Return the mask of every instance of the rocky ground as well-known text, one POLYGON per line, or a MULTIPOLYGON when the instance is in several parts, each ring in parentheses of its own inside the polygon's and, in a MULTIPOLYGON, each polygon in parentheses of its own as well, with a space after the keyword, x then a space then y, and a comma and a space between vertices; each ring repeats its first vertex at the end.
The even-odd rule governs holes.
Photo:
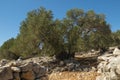
POLYGON ((100 75, 96 72, 92 71, 88 72, 62 72, 58 73, 60 72, 54 73, 53 73, 49 76, 49 80, 96 80, 96 76, 100 75))
MULTIPOLYGON (((78 76, 80 80, 80 76, 82 76, 86 74, 86 76, 92 76, 96 74, 96 59, 86 60, 88 59, 83 59, 81 60, 77 58, 77 61, 76 59, 72 59, 61 61, 59 61, 53 58, 45 56, 46 57, 38 57, 30 58, 25 60, 21 60, 19 59, 15 61, 14 59, 14 61, 10 61, 5 59, 1 60, 0 67, 0 80, 58 80, 57 77, 60 77, 58 78, 62 77, 61 78, 63 77, 63 79, 59 79, 62 80, 65 78, 67 79, 65 80, 72 80, 73 77, 74 79, 75 80, 75 76, 78 76), (57 76, 56 78, 54 75, 58 75, 57 76), (5 75, 4 76, 4 77, 1 76, 5 75), (63 76, 64 74, 65 76, 65 77, 63 76), (70 78, 68 76, 69 74, 70 78), (59 76, 60 75, 62 76, 59 76), (55 78, 57 79, 54 79, 55 78)), ((81 79, 83 78, 85 77, 81 77, 81 79)), ((77 77, 76 80, 78 80, 77 77)), ((87 80, 86 78, 85 80, 87 80)))
POLYGON ((30 58, 25 60, 21 60, 21 59, 11 61, 4 59, 0 61, 0 80, 120 80, 120 61, 120 50, 117 48, 115 48, 114 51, 111 51, 111 49, 105 53, 103 54, 105 55, 101 55, 97 54, 100 52, 95 52, 97 51, 86 53, 88 54, 80 55, 76 54, 74 59, 65 60, 63 61, 59 61, 54 58, 48 57, 46 56, 42 57, 38 57, 30 58))

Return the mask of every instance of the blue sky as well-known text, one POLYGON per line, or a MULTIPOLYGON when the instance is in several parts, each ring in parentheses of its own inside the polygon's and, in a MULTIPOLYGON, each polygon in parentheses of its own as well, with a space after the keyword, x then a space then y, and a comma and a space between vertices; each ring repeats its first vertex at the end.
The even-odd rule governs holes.
POLYGON ((102 13, 106 15, 106 19, 107 21, 111 26, 112 31, 116 31, 116 30, 120 29, 120 23, 119 25, 120 17, 120 0, 0 0, 0 45, 2 45, 4 41, 8 40, 9 39, 12 37, 16 37, 19 32, 20 24, 26 17, 27 13, 28 12, 34 9, 38 9, 41 5, 42 6, 49 10, 52 10, 55 18, 59 18, 60 19, 64 17, 67 10, 74 8, 78 8, 83 9, 86 11, 90 10, 94 10, 97 13, 102 13))

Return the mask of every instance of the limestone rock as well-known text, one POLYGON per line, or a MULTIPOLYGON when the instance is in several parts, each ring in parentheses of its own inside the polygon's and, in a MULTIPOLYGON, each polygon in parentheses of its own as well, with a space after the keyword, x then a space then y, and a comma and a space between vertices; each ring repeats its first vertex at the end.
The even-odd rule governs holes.
POLYGON ((98 61, 106 61, 115 56, 112 55, 114 54, 106 54, 102 56, 100 56, 98 57, 98 61))
POLYGON ((22 65, 22 62, 20 61, 12 61, 6 65, 11 66, 18 66, 22 65))
POLYGON ((33 67, 33 63, 32 62, 28 62, 30 63, 27 63, 23 65, 20 66, 22 72, 31 71, 33 67))
POLYGON ((40 78, 40 77, 45 75, 46 71, 45 67, 39 66, 41 65, 34 64, 33 69, 34 75, 35 73, 36 78, 40 78))
POLYGON ((26 71, 28 72, 23 72, 21 75, 21 79, 24 80, 35 80, 35 76, 33 71, 26 71))
POLYGON ((14 72, 13 74, 14 80, 22 80, 20 78, 20 74, 18 72, 14 72))
POLYGON ((115 49, 113 52, 114 55, 120 55, 120 49, 116 48, 115 49))
POLYGON ((117 75, 120 75, 120 63, 119 65, 117 65, 115 73, 116 71, 117 75))
MULTIPOLYGON (((2 60, 0 63, 1 67, 0 65, 0 80, 34 80, 38 79, 43 80, 48 77, 46 75, 47 69, 46 71, 46 66, 42 66, 43 62, 41 65, 40 62, 41 62, 40 58, 36 57, 38 58, 33 58, 25 60, 14 60, 7 62, 7 60, 2 60)), ((48 58, 44 58, 45 59, 47 60, 45 64, 49 63, 47 61, 48 61, 52 60, 48 58)), ((42 57, 42 61, 43 59, 42 57)))
POLYGON ((0 80, 12 80, 13 78, 12 71, 10 67, 3 67, 1 68, 0 69, 0 80))
POLYGON ((102 75, 98 76, 96 80, 120 80, 120 55, 115 56, 113 55, 108 56, 104 55, 102 55, 101 57, 100 55, 101 59, 103 59, 99 64, 97 68, 98 70, 97 69, 98 73, 99 73, 102 75))
POLYGON ((17 73, 21 72, 20 68, 16 67, 11 67, 11 70, 14 72, 19 72, 17 73))

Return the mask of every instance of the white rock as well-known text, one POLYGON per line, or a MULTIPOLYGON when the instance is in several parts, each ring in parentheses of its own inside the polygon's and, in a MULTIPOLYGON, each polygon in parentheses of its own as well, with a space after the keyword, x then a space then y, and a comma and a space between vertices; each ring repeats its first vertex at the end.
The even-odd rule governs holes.
POLYGON ((120 75, 120 63, 119 66, 118 64, 115 72, 119 75, 120 75))
POLYGON ((115 50, 113 52, 114 55, 120 55, 120 50, 117 48, 115 48, 115 50))
POLYGON ((114 57, 113 54, 106 54, 102 56, 100 56, 98 57, 98 61, 107 61, 113 57, 114 57))
POLYGON ((99 64, 97 68, 97 72, 101 74, 101 75, 96 78, 96 80, 120 80, 120 55, 115 56, 113 55, 108 56, 104 55, 100 56, 99 59, 103 59, 102 60, 99 64))
POLYGON ((15 72, 21 72, 20 68, 16 67, 11 67, 11 70, 15 72))
POLYGON ((110 80, 118 80, 118 78, 114 70, 112 69, 111 68, 110 75, 110 80))

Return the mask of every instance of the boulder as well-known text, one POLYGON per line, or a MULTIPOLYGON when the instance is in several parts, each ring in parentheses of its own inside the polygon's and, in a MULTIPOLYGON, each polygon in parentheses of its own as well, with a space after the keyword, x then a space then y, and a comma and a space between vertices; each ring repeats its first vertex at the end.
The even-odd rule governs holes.
POLYGON ((101 75, 96 78, 96 80, 120 80, 120 55, 115 56, 113 55, 109 55, 105 56, 107 55, 103 55, 101 56, 97 59, 102 59, 102 60, 97 67, 97 72, 101 74, 101 75))
POLYGON ((18 67, 22 65, 23 65, 21 61, 11 61, 6 65, 11 66, 17 66, 15 67, 19 66, 18 67))
POLYGON ((120 55, 120 49, 118 47, 114 49, 113 54, 116 55, 120 55))
POLYGON ((59 66, 61 66, 62 67, 66 65, 64 61, 60 61, 59 66))
POLYGON ((99 56, 98 58, 98 62, 110 60, 109 59, 115 56, 112 54, 104 54, 103 56, 99 56))
POLYGON ((1 67, 0 70, 0 80, 13 80, 13 78, 12 71, 10 67, 1 67))
POLYGON ((75 69, 76 64, 72 63, 70 63, 68 64, 67 65, 69 71, 74 71, 75 69))
POLYGON ((35 80, 35 75, 33 71, 26 71, 28 72, 23 72, 21 75, 21 79, 24 80, 35 80))
POLYGON ((30 63, 27 63, 23 65, 20 66, 22 72, 31 71, 33 67, 33 63, 32 62, 28 62, 30 63))
POLYGON ((20 75, 18 72, 14 72, 13 75, 14 80, 21 80, 20 75))
POLYGON ((41 65, 34 64, 33 69, 34 75, 35 73, 36 78, 40 78, 40 77, 45 75, 46 71, 45 67, 39 66, 41 65))
POLYGON ((119 76, 120 74, 120 64, 118 65, 117 66, 115 71, 119 76))
POLYGON ((11 70, 14 72, 19 72, 17 73, 21 72, 20 68, 16 67, 11 67, 11 70))

